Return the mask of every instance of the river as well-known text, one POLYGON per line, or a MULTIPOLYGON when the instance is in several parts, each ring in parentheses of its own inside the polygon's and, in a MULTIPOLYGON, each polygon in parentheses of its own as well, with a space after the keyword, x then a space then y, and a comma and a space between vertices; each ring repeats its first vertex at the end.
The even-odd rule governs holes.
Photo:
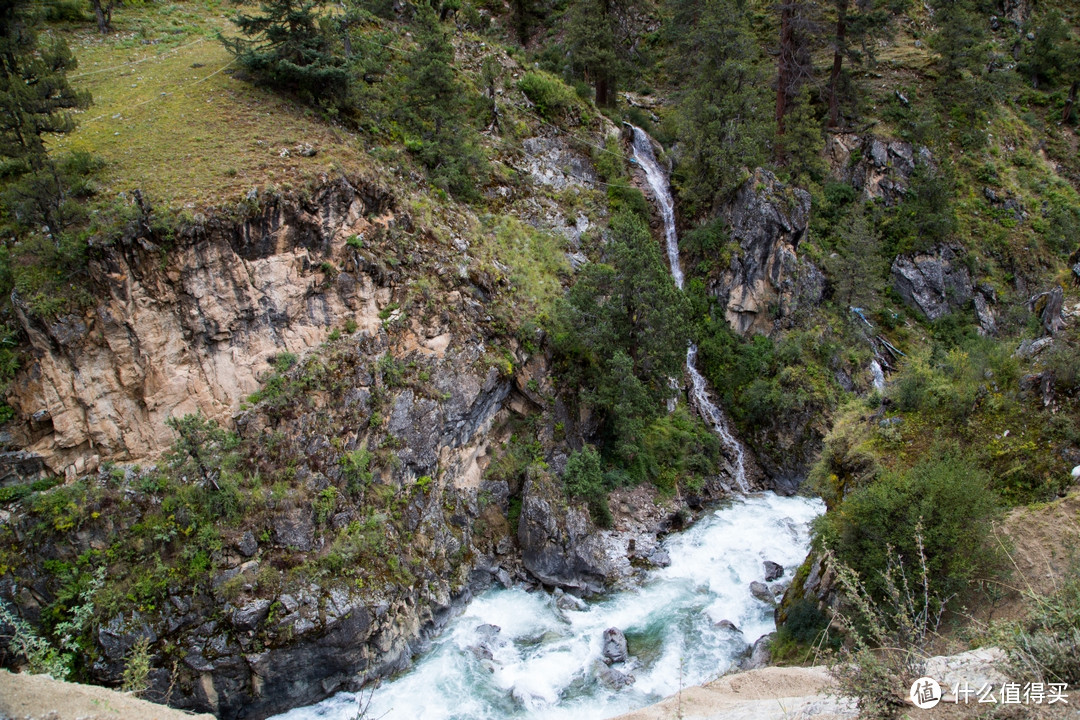
MULTIPOLYGON (((765 559, 784 565, 787 580, 807 554, 810 521, 825 509, 819 500, 760 493, 734 499, 726 506, 712 511, 683 533, 666 538, 664 546, 673 561, 669 567, 650 572, 642 586, 606 595, 578 610, 561 610, 550 593, 495 589, 477 597, 441 634, 413 668, 375 690, 366 718, 392 720, 489 720, 517 718, 544 720, 598 720, 650 704, 678 691, 680 687, 698 684, 729 670, 755 639, 774 629, 772 606, 750 595, 749 582, 763 580, 765 559), (599 679, 603 630, 615 626, 625 632, 631 657, 619 670, 634 675, 635 683, 617 691, 599 679), (737 629, 720 626, 721 620, 729 620, 737 629)), ((324 702, 278 716, 278 720, 354 720, 358 706, 355 694, 342 692, 324 702)))
MULTIPOLYGON (((641 586, 616 592, 577 607, 550 594, 513 589, 494 589, 475 599, 445 630, 413 668, 367 696, 366 718, 392 720, 497 720, 520 718, 543 720, 599 720, 656 702, 686 686, 699 684, 731 669, 756 639, 774 629, 772 605, 751 595, 750 582, 764 580, 766 559, 784 566, 784 578, 789 578, 808 553, 809 522, 825 509, 821 501, 761 493, 740 495, 663 544, 673 562, 666 568, 650 572, 641 586), (615 668, 621 676, 616 683, 602 661, 604 631, 612 626, 625 632, 630 658, 615 668)), ((663 219, 668 260, 675 285, 683 287, 673 202, 666 173, 657 161, 648 135, 632 125, 634 160, 643 169, 663 219)), ((723 410, 712 400, 705 380, 696 367, 697 348, 692 343, 686 350, 690 400, 733 457, 736 484, 747 492, 744 449, 731 432, 723 410)), ((341 693, 323 702, 278 716, 276 720, 356 720, 360 701, 353 693, 341 693)))

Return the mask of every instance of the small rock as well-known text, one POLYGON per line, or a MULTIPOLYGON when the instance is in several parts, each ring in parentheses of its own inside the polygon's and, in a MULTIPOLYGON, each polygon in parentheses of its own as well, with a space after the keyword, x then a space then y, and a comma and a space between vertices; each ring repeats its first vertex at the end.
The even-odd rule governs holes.
POLYGON ((268 599, 259 598, 253 601, 244 606, 233 611, 232 618, 232 625, 239 630, 254 630, 268 615, 272 602, 268 599))
POLYGON ((604 631, 602 656, 605 663, 611 664, 624 662, 628 657, 628 651, 626 639, 624 633, 617 628, 612 627, 604 631))
POLYGON ((766 582, 771 582, 778 579, 783 576, 784 572, 783 566, 773 561, 764 560, 765 578, 766 582))
POLYGON ((585 601, 580 598, 557 589, 555 595, 555 602, 557 607, 562 610, 585 611, 588 607, 585 601))
POLYGON ((490 639, 501 633, 501 627, 494 624, 486 623, 476 627, 474 631, 483 638, 490 639))
POLYGON ((731 621, 727 619, 724 619, 717 623, 717 628, 730 630, 737 633, 741 632, 737 626, 731 621))
POLYGON ((767 585, 759 581, 754 581, 750 583, 750 593, 756 598, 771 605, 776 603, 772 592, 767 585))
POLYGON ((599 664, 597 671, 597 676, 601 683, 614 690, 619 690, 625 687, 632 685, 636 680, 635 676, 621 671, 603 664, 599 664))
POLYGON ((470 652, 479 660, 493 660, 493 653, 489 646, 485 643, 481 643, 478 645, 469 647, 470 652))
POLYGON ((258 544, 252 532, 250 531, 246 531, 237 544, 237 548, 244 557, 250 557, 255 554, 258 548, 258 544))

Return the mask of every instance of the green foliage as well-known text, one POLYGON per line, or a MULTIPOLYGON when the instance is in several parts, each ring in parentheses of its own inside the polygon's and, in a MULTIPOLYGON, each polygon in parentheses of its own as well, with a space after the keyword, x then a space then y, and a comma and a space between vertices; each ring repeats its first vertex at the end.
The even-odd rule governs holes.
POLYGON ((573 90, 553 74, 541 70, 527 71, 518 82, 518 87, 534 104, 539 114, 550 120, 556 121, 562 119, 574 108, 580 103, 573 90))
POLYGON ((998 509, 998 499, 986 474, 957 452, 939 452, 906 471, 887 471, 875 482, 851 491, 834 511, 822 516, 815 524, 816 541, 833 552, 840 563, 852 569, 862 580, 871 598, 884 602, 888 596, 886 573, 892 551, 906 560, 924 554, 929 582, 945 597, 967 592, 973 580, 987 577, 996 570, 997 552, 984 541, 990 534, 990 523, 998 509), (922 524, 924 546, 920 552, 913 537, 913 529, 922 524))
POLYGON ((367 449, 360 448, 356 450, 344 453, 340 458, 339 463, 350 494, 357 496, 370 484, 374 476, 370 469, 371 455, 367 449))
POLYGON ((143 636, 133 644, 125 660, 125 666, 122 674, 121 691, 139 696, 149 688, 149 675, 152 658, 150 650, 150 640, 148 636, 143 636))
POLYGON ((586 499, 593 519, 598 526, 608 528, 613 525, 613 518, 607 500, 607 492, 600 455, 593 446, 587 445, 580 450, 573 452, 568 459, 563 478, 568 494, 572 497, 586 499))
POLYGON ((885 280, 889 267, 889 259, 884 255, 881 239, 877 229, 872 226, 862 203, 852 203, 839 219, 830 239, 835 251, 824 263, 833 281, 833 300, 842 311, 850 307, 877 308, 885 291, 885 280))
POLYGON ((904 529, 913 552, 906 555, 889 546, 885 564, 880 570, 881 595, 874 592, 864 583, 869 579, 830 553, 826 554, 825 561, 835 570, 839 588, 846 602, 844 611, 836 614, 833 621, 844 631, 847 640, 830 662, 830 672, 836 678, 839 692, 844 696, 855 698, 860 717, 869 720, 895 720, 906 707, 903 701, 913 681, 922 674, 923 662, 930 655, 948 598, 935 582, 924 549, 921 523, 904 529))
POLYGON ((454 74, 454 54, 453 47, 435 12, 430 6, 422 5, 417 8, 412 28, 417 47, 408 56, 406 77, 402 88, 403 100, 393 113, 408 131, 404 146, 427 168, 431 184, 463 199, 477 199, 476 180, 486 169, 486 162, 478 146, 477 133, 465 120, 469 92, 454 74))
POLYGON ((47 136, 70 133, 76 126, 69 111, 87 108, 90 103, 89 93, 75 91, 67 82, 66 72, 75 68, 77 64, 66 43, 58 37, 48 46, 39 45, 34 7, 29 1, 6 2, 0 10, 0 54, 5 59, 0 66, 0 157, 18 164, 23 171, 41 172, 47 168, 47 153, 44 142, 47 136))
POLYGON ((221 481, 222 471, 230 469, 236 461, 235 449, 239 443, 239 437, 221 428, 215 420, 208 420, 200 414, 189 414, 182 417, 169 417, 165 423, 179 435, 173 445, 169 460, 172 467, 179 473, 202 482, 205 486, 219 491, 223 489, 221 481))
POLYGON ((621 41, 622 34, 618 17, 628 3, 624 0, 578 0, 571 5, 567 14, 566 42, 572 66, 577 73, 593 83, 597 105, 609 106, 615 103, 618 80, 622 74, 625 55, 621 41))
POLYGON ((1021 61, 1017 66, 1017 71, 1026 76, 1034 87, 1044 86, 1049 88, 1075 80, 1080 66, 1080 48, 1061 12, 1056 8, 1050 8, 1040 19, 1034 30, 1034 40, 1026 47, 1021 61))
POLYGON ((678 86, 682 89, 678 99, 677 120, 682 153, 675 177, 682 201, 686 202, 691 216, 711 209, 717 196, 727 195, 746 178, 746 169, 763 164, 774 132, 769 117, 768 74, 751 32, 747 6, 734 0, 699 3, 692 0, 669 0, 672 16, 671 30, 677 49, 678 86))
POLYGON ((742 339, 728 325, 725 319, 706 316, 699 323, 697 332, 699 349, 699 368, 721 398, 726 409, 742 432, 751 433, 793 414, 835 407, 837 391, 827 366, 836 351, 836 344, 823 336, 821 330, 790 333, 777 344, 762 334, 742 339))
POLYGON ((1065 576, 1064 583, 1053 593, 1047 596, 1037 596, 1032 598, 1035 602, 1035 610, 1025 627, 1017 631, 1008 647, 1011 668, 1015 677, 1044 682, 1067 683, 1074 688, 1080 681, 1080 574, 1075 564, 1065 576))
POLYGON ((651 207, 641 191, 630 183, 626 170, 626 158, 621 144, 614 138, 609 136, 605 140, 605 146, 602 150, 598 148, 593 154, 594 163, 601 177, 607 186, 608 208, 613 215, 622 212, 632 212, 646 221, 650 218, 651 207))
POLYGON ((783 163, 790 173, 792 182, 797 185, 804 186, 824 181, 827 169, 823 154, 825 143, 823 120, 816 115, 812 102, 812 93, 810 85, 806 83, 792 100, 784 118, 784 134, 776 140, 783 148, 783 163))
POLYGON ((891 256, 904 253, 923 251, 952 238, 957 228, 957 222, 953 194, 953 187, 949 177, 942 171, 933 169, 925 164, 917 164, 904 200, 899 204, 885 213, 880 226, 887 254, 891 256))
POLYGON ((235 56, 242 67, 261 83, 296 94, 308 103, 335 106, 343 101, 348 91, 349 75, 342 58, 335 55, 325 32, 319 27, 321 10, 327 0, 266 0, 260 5, 261 15, 238 14, 233 20, 243 37, 228 38, 219 36, 225 47, 235 56))
POLYGON ((104 568, 100 568, 95 574, 79 596, 79 604, 71 608, 67 615, 54 626, 53 635, 57 638, 54 643, 41 636, 24 620, 8 608, 6 603, 0 599, 0 625, 8 628, 11 633, 8 642, 9 649, 17 657, 23 657, 28 672, 37 674, 44 673, 58 680, 65 680, 70 676, 77 654, 85 651, 82 637, 87 630, 94 614, 94 597, 102 587, 104 579, 104 568))
POLYGON ((647 420, 656 414, 658 408, 673 392, 667 379, 680 374, 688 337, 687 302, 674 285, 646 225, 639 217, 625 212, 611 218, 611 237, 606 248, 606 261, 587 264, 565 300, 557 305, 552 331, 552 343, 562 361, 563 382, 584 388, 581 398, 597 407, 603 415, 605 436, 609 441, 604 451, 629 463, 634 456, 647 420))
POLYGON ((337 504, 338 492, 336 488, 332 486, 321 491, 316 498, 313 504, 315 512, 316 522, 320 525, 324 525, 333 513, 337 504))

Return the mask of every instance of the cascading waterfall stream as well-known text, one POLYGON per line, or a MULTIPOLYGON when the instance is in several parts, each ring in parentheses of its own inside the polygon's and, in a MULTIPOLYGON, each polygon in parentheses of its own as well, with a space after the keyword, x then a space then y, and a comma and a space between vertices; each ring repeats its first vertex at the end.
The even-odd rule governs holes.
MULTIPOLYGON (((650 138, 641 128, 629 124, 633 131, 633 146, 634 159, 644 171, 660 211, 664 227, 666 250, 672 275, 677 288, 683 289, 685 280, 680 261, 674 211, 674 203, 667 175, 656 160, 650 138)), ((728 422, 720 407, 713 402, 708 391, 707 382, 696 367, 697 348, 692 342, 687 349, 686 364, 691 381, 691 398, 702 416, 729 450, 733 453, 735 461, 735 480, 743 493, 749 490, 745 472, 745 458, 743 446, 731 433, 728 422)))
MULTIPOLYGON (((585 601, 521 589, 492 589, 472 601, 442 632, 408 672, 382 685, 371 695, 366 716, 391 720, 598 720, 639 708, 732 669, 753 641, 775 629, 773 605, 751 594, 750 582, 763 580, 765 559, 784 567, 783 579, 792 577, 809 549, 809 522, 824 510, 821 500, 780 496, 766 492, 733 497, 728 505, 705 514, 690 529, 662 541, 672 564, 646 573, 640 584, 585 601), (602 662, 604 631, 613 626, 625 631, 630 657, 610 667, 602 662)), ((656 162, 647 135, 635 127, 635 156, 645 171, 663 213, 668 254, 676 284, 683 287, 672 201, 665 174, 656 162)), ((686 351, 692 401, 737 459, 737 482, 746 490, 742 447, 731 434, 721 410, 710 400, 706 382, 696 368, 696 346, 686 351)), ((318 704, 291 710, 277 720, 355 720, 359 696, 345 691, 318 704)))

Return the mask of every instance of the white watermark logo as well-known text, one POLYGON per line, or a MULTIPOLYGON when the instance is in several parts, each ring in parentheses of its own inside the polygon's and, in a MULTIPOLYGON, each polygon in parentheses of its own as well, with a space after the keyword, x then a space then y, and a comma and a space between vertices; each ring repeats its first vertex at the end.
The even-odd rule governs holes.
POLYGON ((910 698, 914 705, 921 709, 930 709, 938 705, 942 697, 941 689, 939 683, 934 679, 927 677, 921 677, 912 684, 910 692, 910 698))
POLYGON ((1064 683, 1054 683, 1032 682, 1027 683, 1007 682, 1000 684, 984 683, 979 686, 974 686, 965 681, 956 683, 949 688, 951 699, 944 696, 940 685, 935 679, 928 677, 921 677, 912 684, 910 691, 910 700, 919 709, 932 709, 944 700, 958 704, 989 704, 1040 705, 1069 704, 1067 695, 1068 685, 1064 683))

